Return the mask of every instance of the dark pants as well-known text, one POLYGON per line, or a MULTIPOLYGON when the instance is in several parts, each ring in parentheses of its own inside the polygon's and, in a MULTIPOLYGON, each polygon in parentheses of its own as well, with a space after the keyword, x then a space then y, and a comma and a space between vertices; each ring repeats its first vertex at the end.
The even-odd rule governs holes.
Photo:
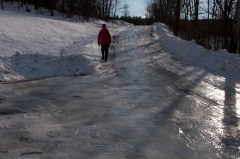
POLYGON ((101 45, 102 57, 103 60, 104 58, 106 62, 107 60, 109 49, 109 45, 101 45))

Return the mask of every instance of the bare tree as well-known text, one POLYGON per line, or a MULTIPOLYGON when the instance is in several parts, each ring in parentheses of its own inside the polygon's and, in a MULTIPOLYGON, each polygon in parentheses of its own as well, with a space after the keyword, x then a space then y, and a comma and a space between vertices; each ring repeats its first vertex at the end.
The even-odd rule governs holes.
POLYGON ((156 10, 159 9, 155 6, 157 6, 155 0, 146 0, 145 3, 146 3, 146 7, 147 17, 150 18, 155 19, 156 15, 156 10))
POLYGON ((223 31, 223 48, 227 49, 228 47, 228 39, 231 34, 229 31, 230 24, 230 20, 233 19, 234 5, 236 1, 237 0, 216 0, 216 2, 219 8, 220 12, 220 19, 222 20, 223 24, 222 33, 223 31))
POLYGON ((128 17, 130 14, 129 8, 128 4, 124 4, 123 9, 123 15, 124 17, 128 17))
POLYGON ((119 2, 119 0, 115 0, 114 4, 116 5, 112 6, 111 11, 113 16, 115 17, 117 13, 119 2))

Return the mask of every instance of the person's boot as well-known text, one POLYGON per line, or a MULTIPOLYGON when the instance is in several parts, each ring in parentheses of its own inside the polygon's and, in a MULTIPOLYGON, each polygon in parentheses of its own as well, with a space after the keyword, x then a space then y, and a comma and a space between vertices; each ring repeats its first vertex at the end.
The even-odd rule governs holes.
POLYGON ((107 61, 108 56, 108 52, 106 50, 105 57, 105 61, 107 61))
POLYGON ((106 59, 105 58, 103 50, 102 53, 102 60, 106 59))

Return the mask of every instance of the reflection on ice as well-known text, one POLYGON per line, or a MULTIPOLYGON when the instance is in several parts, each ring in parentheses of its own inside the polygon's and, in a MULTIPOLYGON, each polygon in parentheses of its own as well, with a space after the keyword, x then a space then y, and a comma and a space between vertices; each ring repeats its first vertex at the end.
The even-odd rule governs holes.
POLYGON ((224 109, 223 107, 224 113, 223 122, 224 132, 222 136, 222 143, 225 149, 226 153, 226 157, 231 158, 236 158, 240 157, 238 151, 240 145, 239 138, 239 129, 240 131, 239 126, 238 111, 239 107, 238 102, 238 93, 236 93, 236 88, 235 90, 236 84, 234 81, 227 79, 226 80, 226 85, 227 89, 225 89, 225 94, 224 109), (230 90, 229 88, 230 86, 230 90))
POLYGON ((239 119, 240 117, 240 94, 237 93, 236 96, 236 115, 239 119))
POLYGON ((183 132, 181 128, 179 128, 179 135, 183 134, 183 132))

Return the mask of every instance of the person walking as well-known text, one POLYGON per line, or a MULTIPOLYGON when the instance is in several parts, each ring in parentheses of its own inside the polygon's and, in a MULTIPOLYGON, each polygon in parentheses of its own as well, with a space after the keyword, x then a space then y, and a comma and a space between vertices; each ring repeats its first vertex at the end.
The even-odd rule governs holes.
POLYGON ((104 60, 107 61, 109 49, 110 43, 111 45, 111 36, 108 29, 106 28, 106 24, 102 24, 102 28, 99 32, 98 37, 98 43, 99 47, 101 44, 102 60, 106 59, 104 60))

